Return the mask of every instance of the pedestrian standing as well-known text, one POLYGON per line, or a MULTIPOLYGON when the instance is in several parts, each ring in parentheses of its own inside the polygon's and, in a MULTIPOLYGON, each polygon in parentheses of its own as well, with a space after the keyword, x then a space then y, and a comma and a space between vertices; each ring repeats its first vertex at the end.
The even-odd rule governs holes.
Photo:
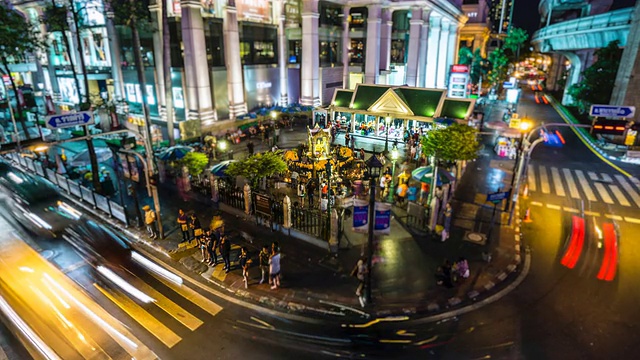
POLYGON ((230 258, 231 246, 230 242, 227 238, 227 237, 223 235, 221 236, 220 245, 220 253, 223 259, 224 264, 223 271, 224 269, 227 274, 230 270, 230 258))
POLYGON ((240 254, 238 258, 238 262, 242 270, 242 274, 245 287, 245 289, 248 288, 248 270, 249 266, 252 262, 253 261, 249 258, 248 253, 246 247, 242 247, 241 250, 240 254))
POLYGON ((252 140, 249 140, 248 144, 247 142, 247 148, 249 155, 250 156, 254 154, 254 144, 252 140))
POLYGON ((189 227, 192 233, 191 239, 199 239, 203 235, 203 231, 199 220, 194 213, 192 213, 189 218, 189 227))
POLYGON ((268 245, 263 245, 261 252, 259 254, 259 264, 261 271, 261 277, 260 284, 263 284, 266 276, 268 277, 268 282, 270 286, 271 284, 271 280, 269 274, 269 260, 270 258, 269 249, 268 245))
POLYGON ((280 285, 280 254, 276 246, 272 247, 272 252, 271 256, 269 260, 269 266, 271 285, 272 283, 271 289, 277 289, 280 285))
POLYGON ((362 307, 365 305, 364 299, 364 295, 363 291, 365 287, 365 278, 368 271, 367 266, 367 257, 361 257, 357 262, 354 268, 350 274, 358 279, 358 285, 355 293, 362 307))
POLYGON ((274 133, 275 139, 273 140, 275 140, 274 144, 278 144, 280 138, 281 130, 279 126, 276 126, 275 129, 274 133))
POLYGON ((205 236, 200 236, 196 238, 198 243, 198 245, 201 251, 202 258, 201 262, 209 264, 210 260, 209 253, 207 249, 208 243, 207 245, 207 240, 205 236))
POLYGON ((217 263, 217 259, 216 248, 217 243, 216 234, 209 229, 205 232, 204 237, 206 244, 206 248, 208 256, 208 260, 207 264, 214 267, 217 263))
POLYGON ((155 212, 151 209, 149 205, 146 205, 142 208, 145 212, 145 221, 146 227, 151 239, 155 239, 157 237, 156 226, 156 216, 155 212))
POLYGON ((351 136, 348 131, 345 134, 345 146, 348 147, 349 147, 351 139, 351 136))
POLYGON ((307 188, 306 195, 308 196, 309 202, 309 207, 312 208, 314 207, 314 190, 315 192, 314 186, 314 182, 310 179, 307 183, 307 188))
POLYGON ((452 208, 450 203, 447 203, 445 207, 444 214, 444 227, 442 235, 442 241, 446 241, 449 237, 452 217, 452 208))
POLYGON ((305 186, 302 182, 298 184, 297 189, 297 195, 299 199, 300 203, 300 206, 304 208, 305 187, 305 186))
POLYGON ((187 216, 183 210, 179 208, 177 222, 180 229, 182 233, 182 242, 186 242, 189 241, 189 231, 188 220, 187 216))

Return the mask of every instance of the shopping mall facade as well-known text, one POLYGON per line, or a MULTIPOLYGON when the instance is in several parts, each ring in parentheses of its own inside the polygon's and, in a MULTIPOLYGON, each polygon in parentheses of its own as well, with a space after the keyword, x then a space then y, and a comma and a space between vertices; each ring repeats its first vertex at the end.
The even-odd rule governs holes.
MULTIPOLYGON (((462 0, 392 1, 248 0, 167 0, 167 8, 171 38, 171 84, 166 84, 163 73, 162 10, 159 0, 150 0, 151 31, 141 31, 141 42, 151 120, 162 127, 165 86, 171 86, 177 121, 198 119, 204 125, 225 119, 234 119, 258 107, 296 103, 315 106, 329 105, 336 89, 354 89, 357 83, 412 86, 446 89, 449 67, 456 62, 461 30, 468 18, 462 11, 462 0)), ((114 25, 111 13, 107 12, 101 0, 75 0, 76 8, 83 10, 79 51, 75 36, 67 36, 72 42, 71 56, 76 68, 82 55, 86 64, 89 81, 89 94, 108 100, 123 99, 127 101, 131 115, 141 112, 141 93, 134 64, 130 29, 114 25)), ((44 53, 15 60, 10 71, 19 84, 31 84, 37 93, 50 96, 60 111, 68 110, 79 102, 79 92, 76 88, 61 33, 48 33, 44 23, 39 29, 49 42, 44 53)), ((43 1, 13 0, 14 5, 36 24, 42 13, 43 1)))

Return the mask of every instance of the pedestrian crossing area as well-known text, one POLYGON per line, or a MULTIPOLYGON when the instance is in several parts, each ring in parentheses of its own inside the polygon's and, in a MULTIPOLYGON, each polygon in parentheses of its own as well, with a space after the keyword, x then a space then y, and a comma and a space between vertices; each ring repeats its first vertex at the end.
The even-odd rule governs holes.
POLYGON ((610 205, 618 205, 631 208, 640 208, 640 182, 636 179, 626 177, 620 174, 613 174, 584 170, 529 164, 527 170, 527 183, 529 192, 591 202, 598 202, 610 205))

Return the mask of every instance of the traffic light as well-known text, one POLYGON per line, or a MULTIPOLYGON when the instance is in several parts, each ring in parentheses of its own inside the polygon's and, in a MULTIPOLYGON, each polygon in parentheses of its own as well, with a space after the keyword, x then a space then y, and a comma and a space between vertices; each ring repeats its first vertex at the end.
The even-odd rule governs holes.
POLYGON ((626 132, 628 122, 625 120, 614 120, 600 119, 596 119, 592 125, 592 134, 617 135, 622 135, 626 132))

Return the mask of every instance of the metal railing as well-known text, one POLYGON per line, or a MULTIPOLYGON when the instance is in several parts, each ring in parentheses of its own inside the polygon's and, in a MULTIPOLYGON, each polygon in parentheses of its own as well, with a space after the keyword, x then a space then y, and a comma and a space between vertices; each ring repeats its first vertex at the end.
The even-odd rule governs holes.
POLYGON ((228 188, 224 187, 220 187, 218 191, 219 196, 219 200, 225 204, 233 207, 237 209, 244 210, 244 194, 242 190, 228 188))
POLYGON ((632 21, 633 8, 626 8, 624 9, 616 10, 605 13, 557 23, 543 28, 535 32, 532 38, 532 42, 537 42, 561 35, 564 35, 604 30, 608 31, 623 27, 629 27, 632 21))
POLYGON ((297 208, 292 208, 291 221, 292 219, 292 228, 316 237, 321 237, 323 229, 327 222, 327 214, 321 214, 316 210, 297 208))

